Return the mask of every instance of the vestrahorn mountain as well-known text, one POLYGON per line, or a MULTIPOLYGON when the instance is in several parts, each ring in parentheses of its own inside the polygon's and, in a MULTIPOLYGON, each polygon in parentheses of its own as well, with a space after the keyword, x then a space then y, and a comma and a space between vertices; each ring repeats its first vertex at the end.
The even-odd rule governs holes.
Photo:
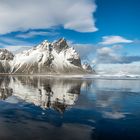
POLYGON ((0 73, 19 74, 60 74, 64 73, 67 74, 78 74, 93 73, 93 71, 89 65, 83 65, 81 64, 81 60, 79 54, 71 47, 69 47, 65 39, 63 38, 55 42, 51 43, 46 40, 44 41, 40 44, 30 49, 14 55, 9 51, 5 49, 0 49, 0 73))

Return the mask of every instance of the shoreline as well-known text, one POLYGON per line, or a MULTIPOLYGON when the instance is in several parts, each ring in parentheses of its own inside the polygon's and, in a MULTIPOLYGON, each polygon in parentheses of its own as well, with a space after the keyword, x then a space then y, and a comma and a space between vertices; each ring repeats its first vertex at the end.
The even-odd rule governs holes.
POLYGON ((140 75, 107 75, 91 74, 18 74, 4 73, 0 73, 0 76, 22 76, 37 77, 42 77, 42 76, 50 78, 75 78, 75 79, 77 78, 80 79, 78 78, 83 79, 89 79, 104 80, 140 80, 140 75))

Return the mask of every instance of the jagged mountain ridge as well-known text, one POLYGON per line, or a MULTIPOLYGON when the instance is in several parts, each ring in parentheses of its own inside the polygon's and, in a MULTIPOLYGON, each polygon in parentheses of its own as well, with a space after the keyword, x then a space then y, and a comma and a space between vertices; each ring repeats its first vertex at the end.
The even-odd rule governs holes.
POLYGON ((70 74, 79 73, 92 73, 93 71, 87 67, 81 65, 81 60, 79 54, 71 47, 69 47, 65 39, 63 38, 55 42, 51 43, 46 40, 44 41, 40 44, 30 49, 14 55, 9 51, 5 49, 4 50, 0 50, 0 73, 4 73, 21 74, 47 74, 54 73, 58 74, 63 73, 72 73, 70 74))

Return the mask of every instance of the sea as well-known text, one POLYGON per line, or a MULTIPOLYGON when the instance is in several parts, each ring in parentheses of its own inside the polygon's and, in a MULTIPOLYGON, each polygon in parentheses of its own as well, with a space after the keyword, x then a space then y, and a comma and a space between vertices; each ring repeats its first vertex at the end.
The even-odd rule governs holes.
POLYGON ((17 75, 4 75, 0 77, 0 140, 140 140, 140 78, 134 77, 116 77, 86 76, 48 76, 42 75, 34 76, 25 75, 21 76, 17 75))

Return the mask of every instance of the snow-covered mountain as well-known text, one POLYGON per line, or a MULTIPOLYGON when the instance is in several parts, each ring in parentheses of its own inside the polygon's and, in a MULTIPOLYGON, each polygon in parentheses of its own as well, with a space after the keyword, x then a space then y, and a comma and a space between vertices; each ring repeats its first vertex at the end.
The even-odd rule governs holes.
MULTIPOLYGON (((63 38, 55 42, 51 43, 46 40, 44 41, 40 44, 28 50, 22 51, 24 52, 19 53, 14 56, 13 54, 6 50, 5 51, 4 55, 0 56, 0 65, 2 65, 1 73, 5 73, 3 72, 10 73, 16 73, 21 74, 19 73, 26 74, 39 74, 58 73, 56 74, 63 73, 72 73, 70 74, 79 73, 91 73, 93 72, 91 68, 90 70, 88 65, 88 67, 85 67, 85 65, 82 66, 79 54, 71 47, 69 47, 65 39, 63 38)), ((0 50, 0 54, 3 54, 3 52, 4 51, 0 50)))

